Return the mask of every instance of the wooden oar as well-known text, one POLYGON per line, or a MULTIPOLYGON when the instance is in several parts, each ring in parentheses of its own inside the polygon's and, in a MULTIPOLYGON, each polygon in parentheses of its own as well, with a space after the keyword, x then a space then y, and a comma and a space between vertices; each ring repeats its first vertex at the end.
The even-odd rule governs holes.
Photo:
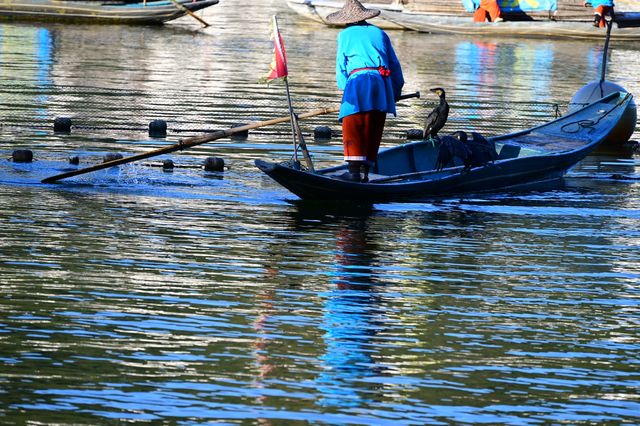
POLYGON ((190 10, 181 4, 176 0, 170 0, 177 8, 185 12, 192 17, 201 23, 202 23, 205 28, 211 25, 205 21, 190 10))
MULTIPOLYGON (((176 144, 166 147, 123 158, 105 162, 100 164, 64 173, 46 178, 41 181, 43 183, 52 183, 62 179, 92 172, 164 154, 181 150, 230 136, 234 134, 258 128, 290 121, 291 117, 287 116, 249 124, 224 130, 217 131, 207 135, 193 137, 181 140, 176 144)), ((320 109, 298 115, 298 119, 303 119, 325 114, 333 113, 339 111, 340 107, 334 107, 320 109)), ((420 92, 413 93, 401 96, 399 100, 416 97, 420 98, 420 92)))

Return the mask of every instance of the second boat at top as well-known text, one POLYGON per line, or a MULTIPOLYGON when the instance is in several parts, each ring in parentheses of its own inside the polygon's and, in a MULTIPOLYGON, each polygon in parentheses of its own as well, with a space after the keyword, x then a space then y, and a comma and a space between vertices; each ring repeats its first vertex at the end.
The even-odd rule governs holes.
MULTIPOLYGON (((593 27, 593 8, 584 6, 582 0, 569 0, 537 1, 535 7, 526 7, 530 2, 519 2, 517 7, 506 7, 503 9, 505 21, 497 23, 483 23, 473 22, 473 14, 464 5, 468 0, 370 0, 362 4, 366 7, 382 10, 379 16, 370 22, 386 29, 404 29, 439 34, 518 36, 531 37, 553 37, 579 39, 603 39, 606 32, 602 29, 593 27)), ((628 26, 637 25, 640 20, 640 2, 632 0, 617 0, 615 11, 617 27, 611 34, 611 39, 624 40, 640 40, 640 28, 628 26)), ((344 0, 287 0, 289 7, 307 18, 327 24, 325 16, 342 8, 344 0)))

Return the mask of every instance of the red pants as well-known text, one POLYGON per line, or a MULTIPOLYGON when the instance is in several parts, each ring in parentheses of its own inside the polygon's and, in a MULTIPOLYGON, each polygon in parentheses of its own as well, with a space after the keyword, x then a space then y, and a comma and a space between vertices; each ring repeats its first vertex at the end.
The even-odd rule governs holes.
POLYGON ((487 13, 489 14, 491 22, 495 22, 496 19, 501 17, 501 11, 498 5, 497 0, 481 0, 479 8, 474 12, 473 22, 485 22, 487 13))
POLYGON ((600 21, 599 22, 599 27, 602 28, 606 27, 604 16, 609 15, 611 15, 613 11, 613 7, 609 6, 600 5, 594 9, 594 15, 600 15, 601 17, 600 21))
POLYGON ((345 161, 362 161, 371 164, 375 163, 381 140, 387 113, 380 111, 369 111, 354 114, 343 117, 342 122, 344 157, 345 161))

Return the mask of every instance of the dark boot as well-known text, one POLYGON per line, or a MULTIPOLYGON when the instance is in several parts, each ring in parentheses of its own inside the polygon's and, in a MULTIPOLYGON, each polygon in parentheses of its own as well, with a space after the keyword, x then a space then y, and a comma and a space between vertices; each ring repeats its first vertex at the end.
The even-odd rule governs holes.
POLYGON ((340 179, 355 182, 361 182, 361 178, 360 169, 361 162, 357 161, 348 161, 348 171, 339 176, 340 179))
POLYGON ((369 174, 370 165, 365 163, 364 162, 360 168, 360 172, 362 173, 362 177, 361 182, 363 183, 367 183, 369 180, 368 176, 369 174))
POLYGON ((600 26, 600 22, 602 18, 603 17, 599 14, 595 14, 594 16, 594 20, 593 25, 594 27, 598 27, 600 26))

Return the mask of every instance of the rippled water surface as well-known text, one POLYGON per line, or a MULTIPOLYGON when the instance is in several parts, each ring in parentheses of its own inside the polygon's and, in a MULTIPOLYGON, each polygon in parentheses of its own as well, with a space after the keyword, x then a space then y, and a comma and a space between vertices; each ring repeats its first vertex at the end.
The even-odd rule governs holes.
MULTIPOLYGON (((185 136, 288 114, 282 84, 260 84, 270 62, 269 18, 277 13, 289 55, 293 103, 300 112, 335 105, 340 100, 333 78, 336 30, 303 20, 279 1, 223 2, 202 15, 214 25, 203 30, 188 17, 159 28, 73 26, 7 23, 0 25, 0 422, 10 424, 107 424, 128 422, 162 424, 313 424, 412 425, 458 423, 513 424, 640 423, 640 305, 640 165, 637 155, 589 156, 561 185, 518 192, 468 195, 416 203, 379 204, 370 207, 302 203, 252 166, 255 158, 286 160, 292 153, 287 124, 251 131, 247 139, 223 139, 182 152, 73 178, 56 185, 41 185, 39 180, 72 167, 66 159, 78 155, 82 166, 98 163, 107 152, 132 154, 163 147, 185 136), (199 166, 207 155, 224 158, 226 171, 204 174, 199 166), (149 138, 146 125, 155 118, 168 121, 168 138, 149 138), (36 161, 28 165, 6 161, 15 148, 32 148, 36 161), (53 133, 55 117, 71 117, 71 134, 53 133), (179 166, 170 174, 155 166, 168 157, 179 166)), ((419 127, 435 101, 427 89, 437 85, 447 88, 452 106, 450 129, 472 127, 492 135, 523 128, 551 119, 587 81, 598 79, 603 43, 558 40, 474 39, 389 31, 406 72, 406 92, 421 90, 423 99, 404 101, 387 125, 385 147, 401 143, 406 130, 419 127)), ((640 52, 633 44, 613 44, 607 77, 637 95, 640 52)), ((340 163, 341 138, 315 143, 311 134, 315 125, 328 125, 340 133, 333 115, 303 122, 315 160, 320 164, 340 163)))

